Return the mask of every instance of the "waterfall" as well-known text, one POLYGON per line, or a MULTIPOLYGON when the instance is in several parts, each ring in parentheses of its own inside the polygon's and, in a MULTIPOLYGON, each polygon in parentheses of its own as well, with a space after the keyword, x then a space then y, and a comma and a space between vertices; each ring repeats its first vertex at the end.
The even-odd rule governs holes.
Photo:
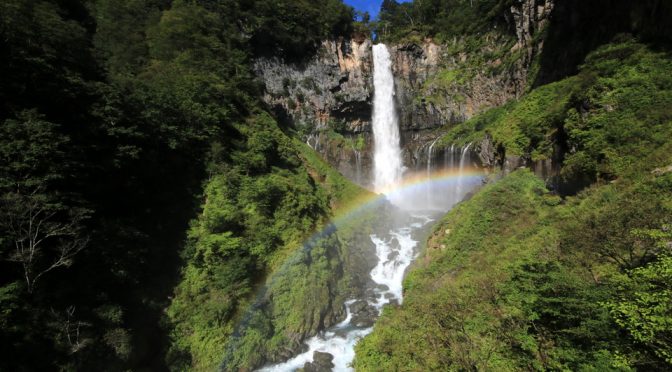
POLYGON ((431 143, 428 150, 427 172, 428 177, 430 176, 431 170, 433 152, 433 148, 435 144, 439 139, 439 137, 432 142, 431 143))
MULTIPOLYGON (((431 177, 432 162, 433 152, 433 148, 435 144, 439 139, 441 137, 437 137, 430 145, 428 149, 427 156, 427 179, 429 180, 431 177)), ((427 183, 427 196, 426 194, 427 202, 427 209, 431 208, 433 203, 433 193, 432 182, 427 183)))
POLYGON ((443 169, 446 170, 450 170, 452 167, 452 149, 453 145, 452 144, 450 149, 446 148, 443 149, 443 155, 444 153, 443 162, 443 169))
POLYGON ((463 197, 462 192, 462 185, 463 181, 464 173, 465 162, 468 156, 468 151, 472 143, 469 143, 462 151, 459 164, 459 175, 457 183, 456 192, 456 196, 455 201, 457 202, 463 197))
POLYGON ((362 174, 361 153, 360 151, 356 150, 354 150, 356 162, 356 183, 360 185, 362 184, 362 180, 361 178, 362 174))
POLYGON ((419 171, 421 163, 420 161, 421 157, 422 150, 423 150, 422 146, 420 146, 416 148, 413 153, 413 158, 415 162, 415 164, 414 171, 417 172, 419 171))
POLYGON ((319 152, 320 148, 319 147, 319 139, 320 141, 319 135, 312 133, 307 136, 306 143, 309 147, 311 147, 314 151, 319 152), (310 141, 314 142, 314 145, 310 143, 312 142, 310 141))
POLYGON ((400 182, 402 172, 402 165, 398 122, 394 102, 394 81, 391 66, 390 55, 387 48, 384 44, 373 45, 374 83, 373 126, 374 144, 374 187, 377 192, 388 190, 400 182))

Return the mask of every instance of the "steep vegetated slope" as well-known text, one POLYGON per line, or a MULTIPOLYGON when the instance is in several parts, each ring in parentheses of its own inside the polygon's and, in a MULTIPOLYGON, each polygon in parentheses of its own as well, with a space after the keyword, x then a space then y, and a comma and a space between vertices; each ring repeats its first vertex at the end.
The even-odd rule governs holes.
POLYGON ((539 86, 576 74, 579 66, 588 54, 599 46, 609 42, 619 33, 634 33, 642 40, 649 42, 660 42, 669 44, 671 40, 672 26, 668 20, 672 11, 672 4, 667 1, 656 0, 624 1, 596 0, 588 2, 578 0, 554 1, 553 20, 545 32, 544 41, 545 52, 538 61, 539 73, 535 76, 534 85, 539 86))
POLYGON ((632 174, 634 164, 644 167, 650 167, 648 160, 652 153, 664 152, 669 133, 669 83, 666 77, 670 67, 669 52, 652 48, 636 42, 631 36, 623 35, 613 43, 589 55, 578 75, 537 88, 518 101, 512 102, 453 128, 441 139, 442 144, 488 141, 489 152, 483 149, 482 157, 489 163, 502 165, 508 161, 513 167, 551 159, 558 168, 554 184, 561 193, 571 193, 598 180, 607 181, 632 174))
MULTIPOLYGON (((88 370, 167 369, 166 351, 171 348, 169 363, 177 368, 214 368, 224 357, 223 344, 212 345, 228 333, 241 303, 252 301, 253 291, 274 268, 331 215, 337 201, 363 192, 342 179, 316 180, 310 152, 292 140, 263 109, 249 60, 267 52, 295 59, 311 54, 319 40, 351 33, 353 10, 336 0, 320 2, 272 1, 132 1, 47 1, 9 0, 0 2, 0 309, 0 370, 88 370), (172 301, 166 320, 163 314, 172 301)), ((301 319, 291 323, 293 331, 309 321, 301 319)), ((329 258, 330 269, 341 261, 329 258)), ((312 332, 316 326, 311 324, 304 333, 312 332)), ((335 270, 333 282, 341 279, 335 270)))
POLYGON ((355 186, 320 160, 311 148, 282 134, 270 115, 262 113, 239 128, 247 134, 244 149, 233 152, 234 163, 220 162, 207 185, 201 215, 192 223, 184 258, 188 264, 167 314, 176 327, 172 337, 174 343, 169 356, 169 365, 175 369, 214 370, 223 362, 226 370, 251 369, 269 361, 279 361, 289 357, 299 349, 303 340, 345 317, 342 305, 346 298, 350 276, 355 270, 350 263, 357 251, 358 235, 370 233, 375 224, 371 215, 362 215, 347 226, 326 226, 327 221, 353 201, 368 196, 369 192, 355 186))
POLYGON ((669 52, 644 45, 626 35, 590 54, 577 75, 535 89, 520 100, 490 111, 448 131, 444 142, 492 141, 501 165, 510 155, 536 159, 557 155, 561 190, 575 195, 560 197, 528 170, 517 170, 490 184, 454 209, 436 226, 425 253, 406 279, 404 305, 387 309, 371 334, 357 345, 356 368, 363 370, 475 370, 565 369, 574 370, 667 370, 672 364, 672 319, 670 266, 672 199, 672 64, 669 52))

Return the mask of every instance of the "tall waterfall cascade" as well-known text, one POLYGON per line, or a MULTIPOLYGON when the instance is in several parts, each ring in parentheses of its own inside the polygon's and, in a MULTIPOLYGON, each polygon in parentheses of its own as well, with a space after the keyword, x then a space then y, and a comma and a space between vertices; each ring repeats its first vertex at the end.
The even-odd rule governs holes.
POLYGON ((373 64, 374 96, 372 125, 374 141, 374 187, 376 192, 387 192, 400 182, 403 170, 401 155, 398 119, 394 102, 394 79, 392 71, 392 65, 389 51, 384 44, 373 45, 373 64))
MULTIPOLYGON (((395 222, 368 237, 375 247, 376 264, 369 273, 370 280, 363 294, 356 298, 350 298, 344 303, 346 318, 340 323, 327 329, 305 341, 305 351, 282 363, 268 366, 260 370, 266 372, 288 372, 304 368, 314 361, 316 353, 331 353, 331 370, 336 371, 351 371, 355 344, 373 330, 371 323, 355 321, 365 308, 367 314, 381 315, 384 305, 392 303, 402 304, 403 298, 403 280, 406 270, 418 254, 418 242, 424 237, 432 223, 459 201, 474 185, 474 178, 467 175, 470 145, 460 148, 451 145, 450 149, 435 150, 435 145, 439 143, 439 138, 432 139, 425 148, 427 157, 426 168, 405 174, 400 145, 400 130, 394 102, 394 82, 390 53, 384 44, 373 45, 374 81, 374 105, 373 112, 374 162, 373 186, 376 192, 381 193, 399 209, 395 211, 395 222), (435 161, 435 157, 444 159, 443 163, 435 161)), ((357 178, 360 178, 360 153, 355 151, 358 169, 357 178)))

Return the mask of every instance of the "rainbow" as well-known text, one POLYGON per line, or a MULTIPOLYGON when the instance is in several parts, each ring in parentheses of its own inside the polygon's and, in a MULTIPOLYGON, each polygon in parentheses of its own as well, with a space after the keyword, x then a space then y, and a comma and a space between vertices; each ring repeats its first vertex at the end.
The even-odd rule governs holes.
MULTIPOLYGON (((449 187, 456 187, 461 184, 465 185, 474 185, 481 182, 486 174, 482 168, 473 168, 469 167, 459 171, 455 169, 448 169, 440 171, 434 171, 428 176, 427 172, 419 172, 406 175, 403 181, 393 188, 385 190, 381 193, 363 192, 359 197, 349 201, 345 204, 337 207, 337 212, 332 217, 321 229, 317 231, 292 254, 284 260, 262 287, 258 290, 254 299, 237 324, 231 340, 241 336, 253 316, 254 312, 262 306, 265 300, 266 291, 273 286, 276 279, 299 260, 304 252, 310 252, 319 240, 338 231, 338 228, 344 226, 364 213, 396 200, 402 200, 406 197, 435 190, 445 190, 449 187)), ((229 347, 226 353, 225 358, 235 351, 235 341, 229 343, 229 347)))
POLYGON ((402 200, 407 197, 431 190, 445 190, 452 186, 456 187, 460 184, 471 185, 482 180, 487 175, 482 168, 473 168, 469 167, 462 170, 461 172, 454 169, 449 169, 438 171, 433 171, 428 178, 427 172, 415 172, 405 176, 403 181, 391 188, 383 190, 379 193, 368 192, 354 200, 348 202, 345 206, 338 208, 338 212, 331 218, 331 224, 339 226, 345 223, 351 218, 358 214, 386 201, 395 201, 402 200))
MULTIPOLYGON (((450 169, 432 172, 428 178, 427 172, 418 172, 405 176, 403 181, 394 187, 381 193, 364 192, 358 197, 337 208, 337 211, 321 229, 313 233, 303 244, 304 249, 311 248, 316 241, 344 226, 364 213, 388 203, 431 190, 445 190, 449 187, 461 184, 468 185, 473 185, 482 181, 486 174, 482 168, 470 168, 459 171, 450 169)), ((295 261, 291 255, 273 272, 278 273, 282 272, 284 268, 295 261)))

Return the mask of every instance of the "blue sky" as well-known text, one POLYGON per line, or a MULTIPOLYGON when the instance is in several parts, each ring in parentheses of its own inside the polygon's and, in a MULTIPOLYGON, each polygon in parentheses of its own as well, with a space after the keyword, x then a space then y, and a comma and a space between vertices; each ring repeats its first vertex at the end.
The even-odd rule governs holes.
MULTIPOLYGON (((376 17, 380 9, 381 3, 382 5, 382 0, 344 0, 345 3, 353 7, 357 10, 364 11, 368 11, 371 16, 372 21, 376 17)), ((413 0, 396 0, 399 2, 408 2, 413 0)))

